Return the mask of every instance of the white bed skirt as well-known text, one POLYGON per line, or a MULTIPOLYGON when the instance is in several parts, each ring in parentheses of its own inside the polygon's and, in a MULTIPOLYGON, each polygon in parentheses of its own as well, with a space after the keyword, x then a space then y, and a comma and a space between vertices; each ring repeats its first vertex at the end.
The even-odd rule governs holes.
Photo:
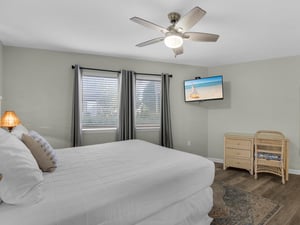
POLYGON ((164 209, 136 224, 137 225, 208 225, 212 222, 212 218, 209 217, 208 214, 213 205, 212 192, 212 188, 208 187, 192 195, 187 198, 172 205, 164 209))

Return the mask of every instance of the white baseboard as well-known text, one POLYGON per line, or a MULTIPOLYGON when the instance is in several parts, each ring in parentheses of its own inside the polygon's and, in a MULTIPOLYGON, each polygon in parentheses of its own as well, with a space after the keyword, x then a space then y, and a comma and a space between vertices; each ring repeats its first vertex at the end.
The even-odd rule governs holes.
POLYGON ((208 159, 216 163, 224 163, 224 160, 223 159, 213 158, 208 157, 208 159))
MULTIPOLYGON (((222 159, 216 158, 212 158, 208 157, 208 159, 214 162, 219 163, 224 163, 224 160, 222 159)), ((289 170, 289 174, 300 175, 300 170, 290 169, 289 170)))
POLYGON ((289 170, 289 174, 300 175, 300 170, 290 169, 289 170))

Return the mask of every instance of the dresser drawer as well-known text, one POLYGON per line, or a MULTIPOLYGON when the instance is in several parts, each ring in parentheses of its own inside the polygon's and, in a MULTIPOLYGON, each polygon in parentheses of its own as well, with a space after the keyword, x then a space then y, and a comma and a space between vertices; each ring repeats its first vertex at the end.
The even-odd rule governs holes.
POLYGON ((226 139, 225 146, 227 148, 229 148, 244 149, 248 150, 252 148, 252 142, 250 140, 246 140, 230 139, 226 139))
POLYGON ((252 170, 252 165, 250 160, 244 159, 235 159, 231 158, 231 159, 226 160, 226 167, 232 167, 244 169, 248 170, 252 170))
POLYGON ((251 157, 251 151, 247 149, 248 150, 242 150, 231 148, 226 148, 225 151, 226 159, 227 157, 234 158, 241 158, 250 159, 251 157))

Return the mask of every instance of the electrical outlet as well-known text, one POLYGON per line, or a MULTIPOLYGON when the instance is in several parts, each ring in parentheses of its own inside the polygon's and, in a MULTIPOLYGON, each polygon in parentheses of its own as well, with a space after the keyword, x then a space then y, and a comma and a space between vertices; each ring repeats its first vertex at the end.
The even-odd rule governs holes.
POLYGON ((191 146, 191 141, 189 139, 187 142, 187 146, 191 146))

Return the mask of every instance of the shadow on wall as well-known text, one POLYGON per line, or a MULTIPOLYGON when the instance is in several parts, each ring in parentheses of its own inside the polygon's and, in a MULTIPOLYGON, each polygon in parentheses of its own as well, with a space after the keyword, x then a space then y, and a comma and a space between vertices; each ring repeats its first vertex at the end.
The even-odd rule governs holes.
POLYGON ((231 86, 230 82, 227 81, 223 83, 223 89, 224 99, 222 100, 215 100, 200 102, 201 106, 207 109, 227 109, 231 107, 231 86))

